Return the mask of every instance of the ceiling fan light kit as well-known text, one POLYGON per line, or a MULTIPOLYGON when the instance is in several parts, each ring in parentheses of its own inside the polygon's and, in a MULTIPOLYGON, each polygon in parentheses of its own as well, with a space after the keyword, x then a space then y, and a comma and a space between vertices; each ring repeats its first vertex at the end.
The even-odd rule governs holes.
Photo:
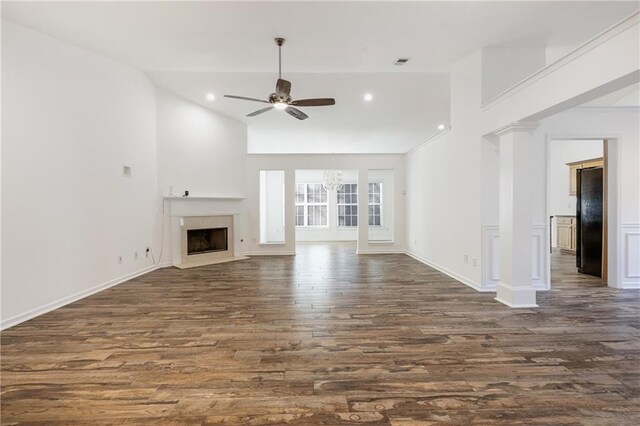
POLYGON ((335 105, 335 99, 331 98, 317 98, 311 99, 293 100, 290 94, 291 90, 291 84, 289 81, 282 79, 282 65, 281 48, 285 41, 285 38, 274 38, 278 48, 279 67, 278 68, 278 79, 276 85, 275 92, 269 95, 267 100, 234 95, 223 95, 228 98, 271 104, 270 106, 261 109, 248 114, 247 117, 252 117, 264 113, 273 109, 282 110, 295 118, 303 120, 309 117, 296 107, 328 106, 335 105))

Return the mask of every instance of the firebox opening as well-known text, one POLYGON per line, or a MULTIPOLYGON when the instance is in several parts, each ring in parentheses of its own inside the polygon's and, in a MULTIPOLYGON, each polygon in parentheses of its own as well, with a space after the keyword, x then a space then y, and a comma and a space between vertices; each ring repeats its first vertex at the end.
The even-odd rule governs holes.
POLYGON ((191 230, 187 230, 187 254, 190 255, 222 251, 228 250, 227 231, 227 227, 223 228, 197 229, 191 230))

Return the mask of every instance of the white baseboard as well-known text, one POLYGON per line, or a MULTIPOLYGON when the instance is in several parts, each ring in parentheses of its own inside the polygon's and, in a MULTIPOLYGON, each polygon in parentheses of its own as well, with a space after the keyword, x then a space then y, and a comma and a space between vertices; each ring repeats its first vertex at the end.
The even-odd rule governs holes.
POLYGON ((254 252, 243 252, 242 255, 251 257, 252 256, 293 256, 296 254, 295 251, 258 251, 254 252))
POLYGON ((69 304, 99 292, 134 278, 164 267, 171 266, 171 263, 152 265, 137 271, 125 275, 68 296, 46 304, 23 313, 7 319, 0 322, 0 330, 4 330, 11 327, 31 319, 69 304))
POLYGON ((496 292, 495 286, 494 288, 482 287, 480 284, 460 275, 441 266, 435 264, 424 259, 419 256, 407 251, 405 254, 422 263, 445 274, 454 279, 472 288, 477 291, 482 292, 496 292))
POLYGON ((511 308, 536 308, 540 306, 536 304, 514 304, 507 301, 499 297, 495 297, 494 299, 499 302, 511 308))
POLYGON ((366 249, 362 250, 356 250, 356 254, 360 255, 361 254, 405 254, 405 251, 400 249, 384 249, 376 250, 366 249))

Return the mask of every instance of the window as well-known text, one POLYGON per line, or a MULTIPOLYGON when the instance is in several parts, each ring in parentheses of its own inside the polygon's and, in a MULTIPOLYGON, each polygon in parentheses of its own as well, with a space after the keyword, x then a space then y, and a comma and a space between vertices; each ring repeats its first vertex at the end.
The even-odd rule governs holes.
POLYGON ((320 184, 296 184, 295 205, 296 221, 295 219, 296 226, 301 227, 328 226, 328 198, 326 189, 320 184))
POLYGON ((369 226, 381 226, 382 224, 381 216, 382 196, 382 183, 378 182, 369 183, 368 206, 369 212, 369 226))
POLYGON ((344 184, 342 188, 337 191, 338 221, 338 226, 343 227, 357 227, 358 221, 357 190, 357 184, 344 184))

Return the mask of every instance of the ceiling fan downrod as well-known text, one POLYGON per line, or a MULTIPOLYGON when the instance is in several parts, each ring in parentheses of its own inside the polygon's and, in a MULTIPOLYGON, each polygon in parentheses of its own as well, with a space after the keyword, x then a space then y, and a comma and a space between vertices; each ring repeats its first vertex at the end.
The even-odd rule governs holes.
POLYGON ((282 75, 281 70, 282 72, 281 61, 282 57, 281 56, 281 48, 285 41, 285 39, 283 38, 279 38, 279 37, 274 39, 278 47, 279 52, 279 77, 277 78, 281 79, 282 77, 282 75))

